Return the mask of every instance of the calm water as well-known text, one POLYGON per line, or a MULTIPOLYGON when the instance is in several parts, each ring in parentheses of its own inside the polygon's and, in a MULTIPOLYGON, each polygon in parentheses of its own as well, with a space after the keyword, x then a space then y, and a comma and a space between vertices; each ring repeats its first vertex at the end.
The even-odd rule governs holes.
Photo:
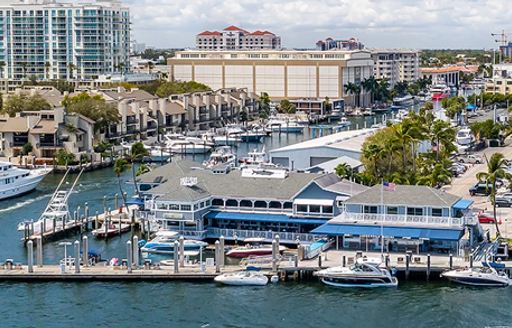
MULTIPOLYGON (((326 287, 318 283, 299 284, 288 283, 258 288, 237 288, 221 287, 207 283, 156 283, 0 283, 0 327, 245 327, 459 327, 512 326, 512 289, 485 289, 465 288, 441 282, 401 284, 397 289, 375 290, 339 290, 326 287)), ((36 192, 17 199, 2 202, 0 208, 0 261, 11 258, 19 262, 26 262, 25 251, 16 228, 17 222, 38 217, 60 179, 61 175, 51 175, 45 179, 36 192)), ((118 192, 117 180, 110 168, 100 171, 84 174, 75 194, 70 199, 71 209, 88 202, 93 213, 103 207, 103 196, 118 192)), ((91 247, 102 254, 104 258, 125 257, 125 242, 130 237, 128 233, 120 237, 111 239, 107 242, 90 239, 91 247)), ((304 140, 309 137, 307 133, 301 135, 275 135, 265 141, 267 149, 304 140)), ((55 264, 63 255, 63 248, 56 242, 44 244, 44 262, 55 264)), ((236 151, 241 156, 260 145, 242 144, 236 151)), ((133 187, 126 183, 130 178, 130 171, 122 177, 124 190, 131 192, 133 187)), ((68 240, 73 241, 80 236, 69 236, 68 240)))

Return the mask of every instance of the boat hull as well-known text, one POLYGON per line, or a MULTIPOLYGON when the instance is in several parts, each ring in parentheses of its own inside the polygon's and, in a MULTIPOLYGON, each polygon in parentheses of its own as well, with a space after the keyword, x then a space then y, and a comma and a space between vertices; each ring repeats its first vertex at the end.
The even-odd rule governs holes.
POLYGON ((18 197, 33 191, 39 184, 44 178, 47 175, 45 174, 35 176, 31 177, 29 181, 25 184, 21 185, 10 186, 4 189, 0 189, 0 200, 18 197))
POLYGON ((225 285, 232 286, 264 286, 268 284, 268 277, 262 275, 246 277, 242 277, 239 275, 221 275, 214 278, 214 281, 225 285))
MULTIPOLYGON (((149 243, 141 247, 141 251, 146 253, 165 254, 175 254, 174 244, 165 244, 153 245, 149 243)), ((195 241, 191 242, 185 242, 184 247, 184 251, 198 251, 202 247, 206 247, 208 244, 204 242, 198 242, 195 241)))
POLYGON ((320 279, 322 283, 333 287, 348 288, 369 288, 392 287, 396 287, 398 284, 398 279, 395 277, 391 277, 390 279, 384 278, 359 278, 345 277, 343 278, 339 277, 333 278, 325 277, 321 277, 320 279))

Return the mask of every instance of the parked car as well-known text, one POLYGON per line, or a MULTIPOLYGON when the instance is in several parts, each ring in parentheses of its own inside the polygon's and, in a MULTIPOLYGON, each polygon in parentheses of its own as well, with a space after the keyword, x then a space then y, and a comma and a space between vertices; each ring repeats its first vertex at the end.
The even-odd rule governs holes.
POLYGON ((483 163, 483 158, 482 160, 481 156, 473 154, 468 154, 470 155, 460 156, 459 155, 458 160, 460 163, 475 164, 479 164, 483 163))
POLYGON ((471 196, 480 195, 488 196, 491 192, 493 187, 491 184, 482 183, 480 182, 478 183, 477 183, 469 189, 469 193, 471 196))
POLYGON ((464 165, 459 163, 455 163, 450 167, 450 171, 453 175, 454 176, 458 176, 464 173, 466 170, 464 165))
POLYGON ((483 212, 479 212, 477 216, 479 221, 479 223, 484 224, 494 223, 495 221, 494 217, 490 214, 483 212))
POLYGON ((504 193, 502 194, 497 194, 495 198, 495 202, 497 207, 512 207, 512 193, 504 193))

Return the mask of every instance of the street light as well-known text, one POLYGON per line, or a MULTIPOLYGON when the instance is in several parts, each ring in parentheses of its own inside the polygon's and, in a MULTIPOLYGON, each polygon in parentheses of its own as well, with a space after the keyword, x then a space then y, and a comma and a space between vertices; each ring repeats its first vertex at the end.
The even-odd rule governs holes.
POLYGON ((61 242, 57 245, 62 246, 64 246, 64 262, 66 268, 68 264, 67 259, 67 246, 71 246, 73 244, 70 242, 61 242))

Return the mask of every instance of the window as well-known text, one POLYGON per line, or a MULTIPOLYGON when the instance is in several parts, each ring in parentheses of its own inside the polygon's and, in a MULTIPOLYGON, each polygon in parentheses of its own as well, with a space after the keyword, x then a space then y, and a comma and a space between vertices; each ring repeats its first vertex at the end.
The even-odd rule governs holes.
POLYGON ((161 210, 165 210, 167 209, 167 205, 162 203, 157 203, 157 209, 161 210))
POLYGON ((322 212, 325 213, 333 213, 333 206, 322 206, 322 212))
POLYGON ((378 210, 377 206, 364 206, 364 213, 375 214, 379 213, 378 212, 378 210))
POLYGON ((407 215, 423 216, 423 208, 416 208, 408 207, 407 210, 407 215))
POLYGON ((240 207, 251 207, 253 206, 252 201, 248 200, 241 200, 240 203, 240 207))
POLYGON ((236 200, 230 199, 226 201, 226 206, 234 207, 238 207, 238 201, 236 200))
POLYGON ((297 205, 297 212, 307 212, 308 210, 308 209, 307 205, 297 205))
POLYGON ((277 209, 281 209, 281 203, 276 201, 271 201, 269 204, 269 208, 277 209))
POLYGON ((175 211, 179 210, 179 205, 177 204, 169 204, 169 210, 175 210, 175 211))
POLYGON ((309 205, 309 212, 312 213, 320 213, 320 208, 322 208, 318 205, 309 205))
POLYGON ((283 204, 283 208, 286 209, 292 209, 293 207, 293 203, 291 202, 286 202, 283 204))
POLYGON ((181 205, 180 207, 181 211, 191 211, 191 205, 181 205))
POLYGON ((398 214, 398 207, 387 207, 387 214, 398 214))
POLYGON ((432 213, 432 216, 438 217, 442 217, 443 215, 443 210, 440 208, 433 208, 431 209, 432 213))
POLYGON ((257 201, 254 203, 254 207, 257 208, 267 208, 267 202, 265 201, 257 201))
POLYGON ((197 211, 199 209, 199 205, 198 204, 194 204, 194 211, 197 211))

